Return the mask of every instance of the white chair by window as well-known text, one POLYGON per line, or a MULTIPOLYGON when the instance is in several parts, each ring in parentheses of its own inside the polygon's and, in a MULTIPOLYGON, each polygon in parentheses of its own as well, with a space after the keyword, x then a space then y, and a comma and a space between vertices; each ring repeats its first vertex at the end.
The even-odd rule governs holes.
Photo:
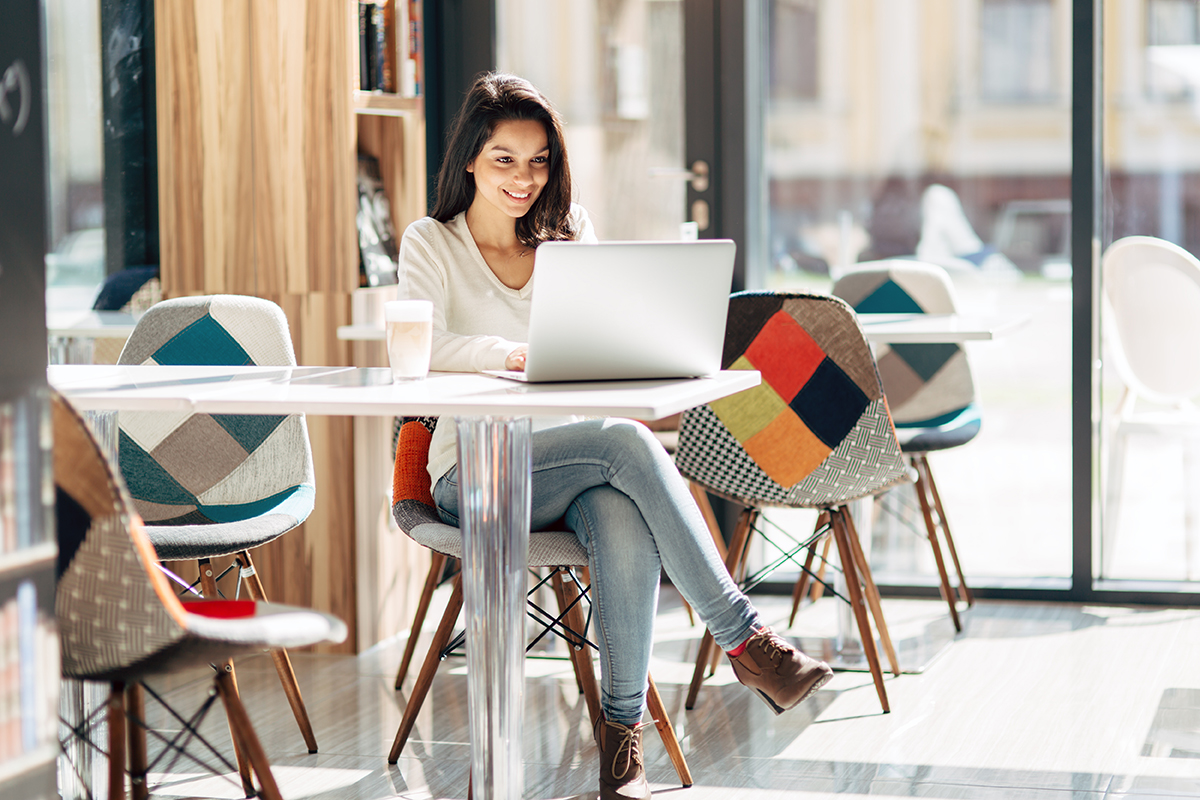
POLYGON ((1200 342, 1200 259, 1171 242, 1147 236, 1130 236, 1112 243, 1103 256, 1103 270, 1105 339, 1125 388, 1109 428, 1111 443, 1106 473, 1105 508, 1101 553, 1102 576, 1113 575, 1116 536, 1123 490, 1129 437, 1136 434, 1179 437, 1183 447, 1184 510, 1186 579, 1200 578, 1200 410, 1193 401, 1200 393, 1200 363, 1191 347, 1200 342))

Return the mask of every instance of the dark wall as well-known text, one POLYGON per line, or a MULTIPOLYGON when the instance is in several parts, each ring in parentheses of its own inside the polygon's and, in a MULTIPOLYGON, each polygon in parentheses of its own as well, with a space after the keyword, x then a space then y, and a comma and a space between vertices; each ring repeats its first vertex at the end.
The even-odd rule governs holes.
POLYGON ((153 0, 102 0, 100 17, 102 41, 101 52, 103 83, 104 199, 106 239, 106 273, 111 274, 127 267, 159 263, 154 31, 153 0))
POLYGON ((9 400, 45 382, 47 351, 45 323, 45 277, 44 258, 46 247, 45 144, 45 116, 39 0, 7 0, 0 26, 0 342, 0 401, 9 400))
POLYGON ((425 42, 426 144, 429 209, 435 204, 437 174, 445 149, 445 138, 450 124, 476 75, 496 68, 495 8, 492 0, 425 0, 423 5, 425 42))

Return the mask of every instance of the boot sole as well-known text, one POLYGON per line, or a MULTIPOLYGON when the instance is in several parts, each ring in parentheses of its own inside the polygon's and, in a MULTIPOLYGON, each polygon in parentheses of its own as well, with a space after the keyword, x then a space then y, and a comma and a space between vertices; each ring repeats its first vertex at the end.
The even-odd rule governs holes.
POLYGON ((755 692, 768 706, 776 715, 780 715, 803 702, 814 694, 823 686, 831 680, 833 676, 832 673, 826 673, 800 698, 794 703, 786 708, 779 706, 767 695, 762 690, 756 689, 755 692))

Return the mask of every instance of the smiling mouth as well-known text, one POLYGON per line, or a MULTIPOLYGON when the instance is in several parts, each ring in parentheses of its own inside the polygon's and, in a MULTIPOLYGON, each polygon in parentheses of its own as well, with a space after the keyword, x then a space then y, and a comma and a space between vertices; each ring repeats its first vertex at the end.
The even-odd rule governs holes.
POLYGON ((522 201, 527 200, 531 196, 531 192, 527 192, 522 194, 512 192, 507 190, 503 190, 505 193, 507 195, 515 200, 522 201))

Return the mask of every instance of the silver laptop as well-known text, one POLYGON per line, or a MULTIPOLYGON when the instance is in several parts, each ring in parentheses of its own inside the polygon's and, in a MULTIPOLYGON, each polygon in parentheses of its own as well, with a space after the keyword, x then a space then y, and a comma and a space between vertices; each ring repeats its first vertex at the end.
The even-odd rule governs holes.
POLYGON ((492 372, 503 377, 533 382, 673 378, 711 375, 720 369, 736 245, 731 239, 694 241, 577 243, 548 241, 537 248, 529 329, 529 347, 525 372, 492 372))

